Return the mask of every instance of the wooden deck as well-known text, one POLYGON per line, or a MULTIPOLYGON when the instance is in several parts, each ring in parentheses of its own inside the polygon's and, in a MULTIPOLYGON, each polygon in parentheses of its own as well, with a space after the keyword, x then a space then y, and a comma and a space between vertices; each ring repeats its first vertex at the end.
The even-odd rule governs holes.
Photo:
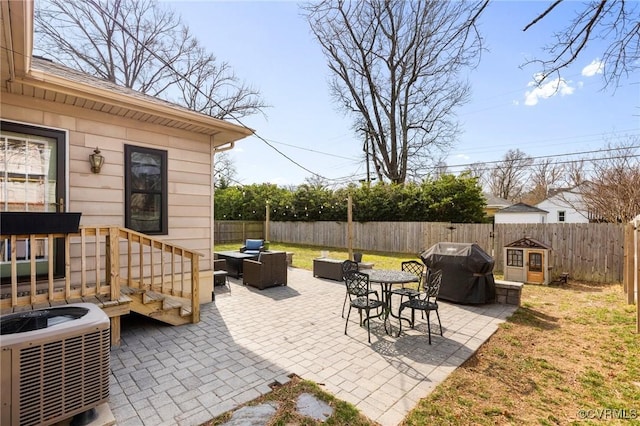
POLYGON ((120 317, 131 312, 137 312, 174 325, 199 322, 199 273, 198 260, 201 254, 125 228, 109 226, 93 227, 81 227, 78 233, 59 234, 0 235, 0 239, 9 240, 11 249, 10 258, 11 282, 0 285, 0 314, 4 314, 84 302, 93 303, 102 308, 111 320, 111 336, 113 345, 120 345, 120 317), (49 262, 47 277, 36 276, 36 252, 32 251, 28 260, 17 260, 17 241, 25 241, 34 248, 37 240, 43 240, 48 253, 53 253, 55 239, 64 239, 65 257, 63 278, 54 277, 53 262, 49 262), (18 262, 29 265, 31 273, 26 281, 18 281, 18 262))

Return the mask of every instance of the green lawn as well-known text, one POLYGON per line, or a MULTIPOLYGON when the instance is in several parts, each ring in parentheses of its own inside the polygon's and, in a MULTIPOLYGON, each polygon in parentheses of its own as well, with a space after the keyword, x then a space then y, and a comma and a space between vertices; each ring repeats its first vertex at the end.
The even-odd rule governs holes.
MULTIPOLYGON (((268 250, 275 251, 285 251, 294 253, 293 260, 293 266, 299 268, 307 270, 312 270, 313 266, 313 259, 320 257, 322 249, 328 251, 328 257, 338 259, 348 259, 347 250, 343 248, 336 248, 301 245, 275 243, 271 242, 268 250)), ((373 262, 376 268, 387 269, 400 269, 402 260, 420 260, 419 253, 412 255, 404 253, 363 252, 363 262, 373 262)), ((215 251, 238 250, 242 246, 242 242, 233 243, 215 244, 215 251)))

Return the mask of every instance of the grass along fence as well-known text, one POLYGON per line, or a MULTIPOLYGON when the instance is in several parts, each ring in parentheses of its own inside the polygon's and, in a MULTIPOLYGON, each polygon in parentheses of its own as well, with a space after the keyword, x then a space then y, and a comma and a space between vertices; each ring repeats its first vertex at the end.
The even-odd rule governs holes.
MULTIPOLYGON (((568 272, 572 278, 597 282, 619 282, 623 281, 624 241, 624 225, 619 224, 471 224, 413 222, 353 222, 353 250, 364 252, 370 251, 381 252, 406 253, 414 256, 438 242, 459 242, 476 243, 496 259, 496 271, 501 272, 503 268, 503 246, 526 236, 548 244, 552 247, 549 262, 554 277, 563 272, 568 272)), ((310 245, 321 247, 347 247, 347 222, 271 222, 269 239, 274 242, 310 245)), ((217 221, 214 239, 218 242, 242 241, 246 238, 264 238, 264 222, 218 221, 217 221)))

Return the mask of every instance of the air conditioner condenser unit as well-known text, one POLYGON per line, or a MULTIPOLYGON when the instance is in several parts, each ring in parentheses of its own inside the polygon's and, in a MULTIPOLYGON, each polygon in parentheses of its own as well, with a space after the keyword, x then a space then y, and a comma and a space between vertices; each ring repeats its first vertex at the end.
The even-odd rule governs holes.
POLYGON ((108 316, 96 305, 89 303, 81 303, 11 314, 0 317, 0 363, 2 372, 0 389, 2 403, 0 425, 49 425, 75 416, 108 401, 110 364, 110 324, 108 316))

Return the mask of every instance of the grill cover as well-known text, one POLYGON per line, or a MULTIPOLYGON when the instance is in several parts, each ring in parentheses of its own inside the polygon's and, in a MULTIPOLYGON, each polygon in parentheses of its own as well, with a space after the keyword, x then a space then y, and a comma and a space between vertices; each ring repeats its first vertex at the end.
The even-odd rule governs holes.
POLYGON ((422 260, 429 269, 442 270, 442 279, 439 298, 453 302, 468 304, 478 304, 491 303, 495 301, 495 280, 492 272, 496 261, 475 243, 453 243, 439 242, 421 254, 422 260))

